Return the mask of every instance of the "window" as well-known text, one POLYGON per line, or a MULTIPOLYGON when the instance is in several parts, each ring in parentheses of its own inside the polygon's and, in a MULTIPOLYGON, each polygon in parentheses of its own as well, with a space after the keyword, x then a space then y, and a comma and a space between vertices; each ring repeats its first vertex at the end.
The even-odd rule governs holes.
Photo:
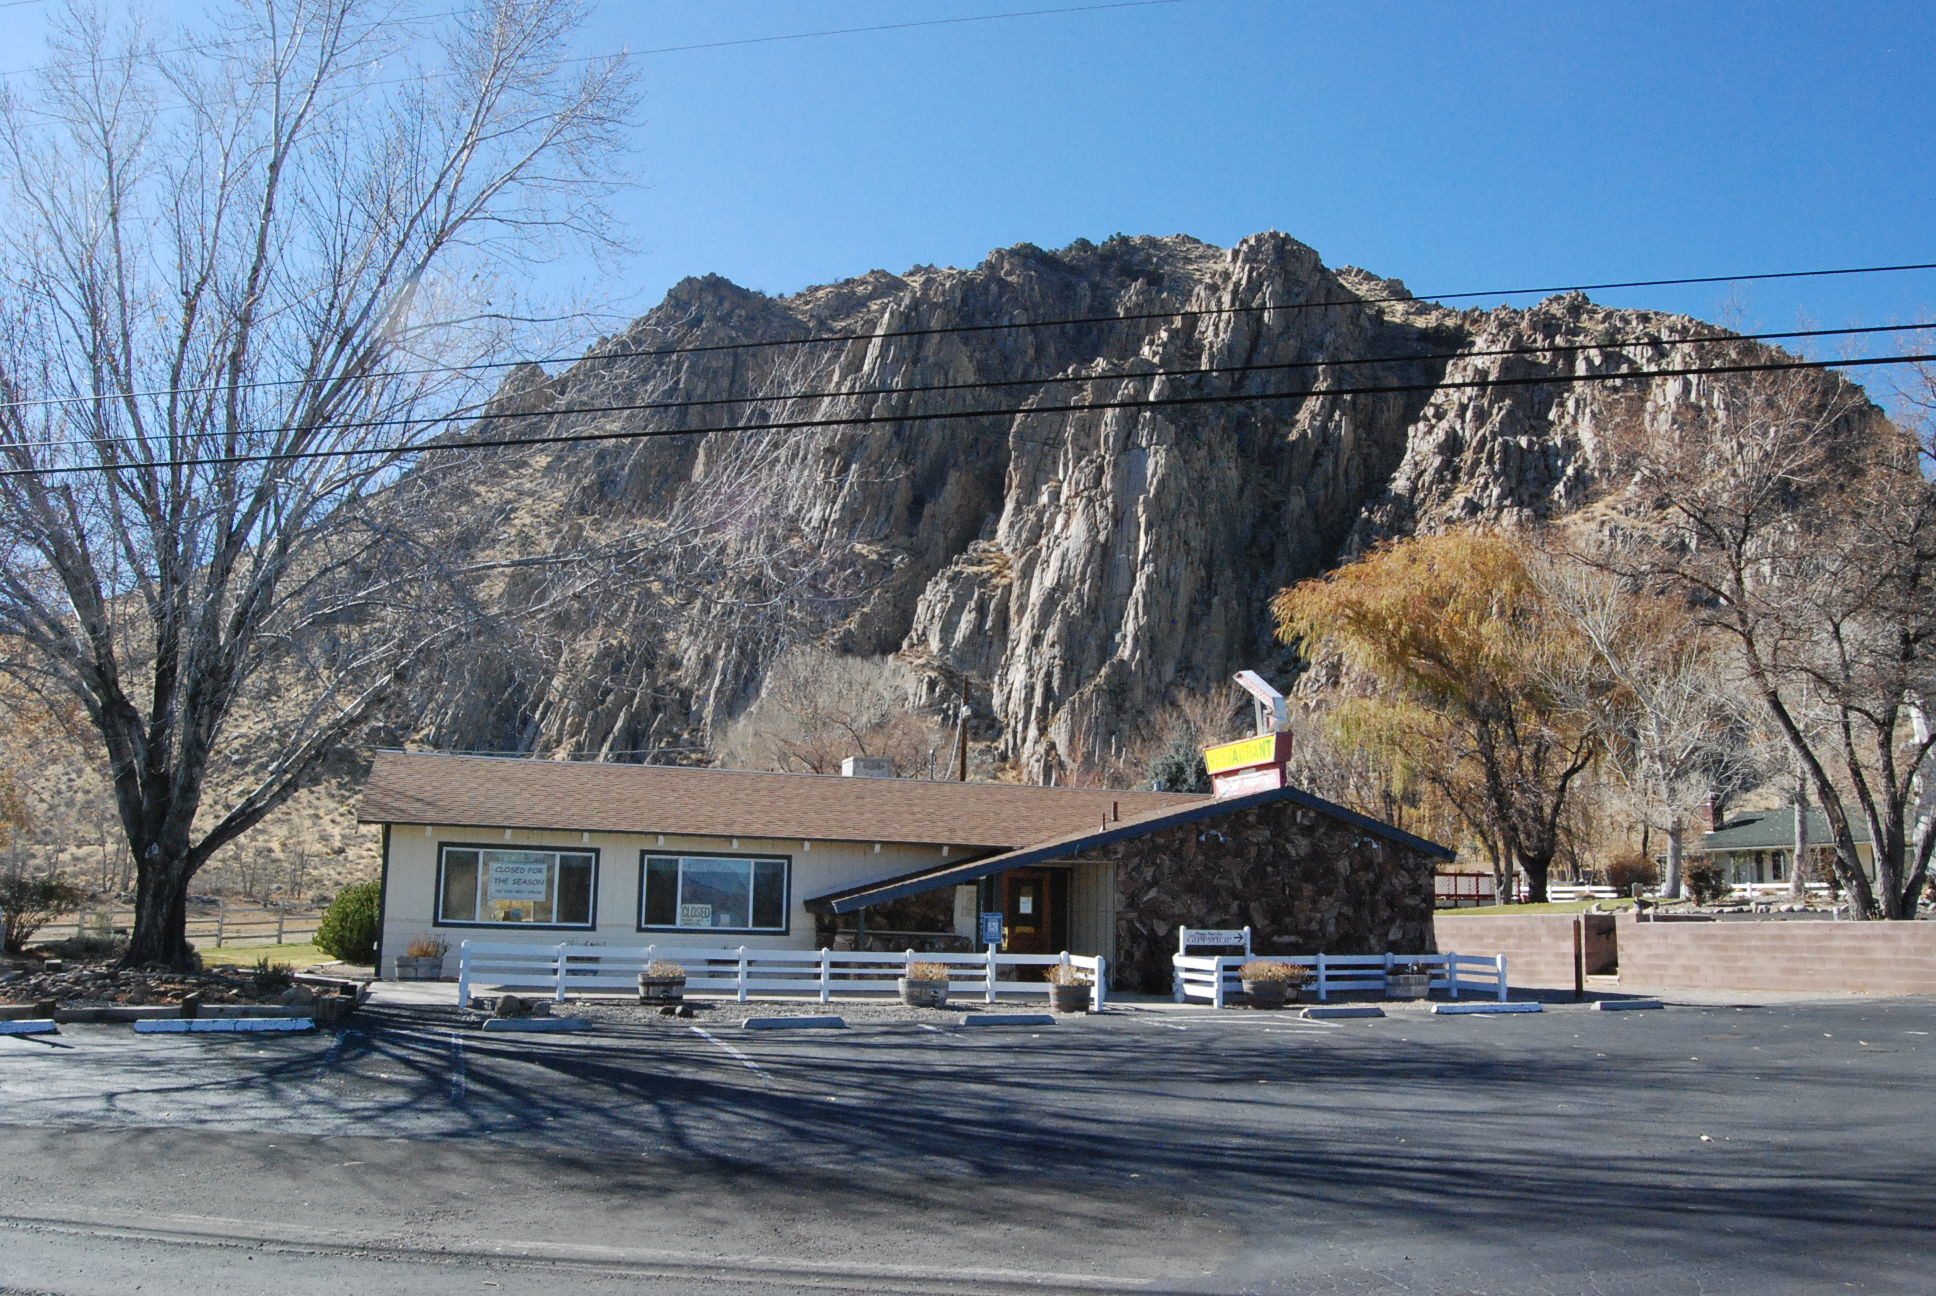
POLYGON ((788 928, 788 859, 654 854, 641 852, 640 929, 707 930, 737 932, 785 932, 788 928))
POLYGON ((533 925, 551 927, 593 927, 593 899, 597 857, 596 851, 557 851, 443 846, 440 857, 437 924, 533 925))

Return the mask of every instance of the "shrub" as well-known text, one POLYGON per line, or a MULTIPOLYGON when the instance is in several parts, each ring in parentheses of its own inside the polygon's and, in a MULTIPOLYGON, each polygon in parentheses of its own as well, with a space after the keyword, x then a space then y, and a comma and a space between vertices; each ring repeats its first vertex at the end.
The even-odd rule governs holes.
POLYGON ((907 979, 919 981, 949 981, 949 973, 945 964, 934 962, 916 962, 908 966, 906 973, 907 979))
POLYGON ((77 962, 104 962, 118 959, 126 950, 128 943, 126 936, 89 934, 41 944, 39 948, 49 956, 77 962))
POLYGON ((410 941, 406 948, 406 956, 414 958, 444 958, 449 952, 449 942, 443 938, 432 936, 420 936, 410 941))
POLYGON ((1204 793, 1211 791, 1211 783, 1201 752, 1189 741, 1179 738, 1153 760, 1148 769, 1148 775, 1153 785, 1164 791, 1204 793))
POLYGON ((4 913, 4 928, 0 928, 0 949, 9 954, 18 954, 36 931, 61 912, 73 908, 86 899, 87 891, 56 877, 31 877, 21 872, 0 878, 0 913, 4 913))
POLYGON ((1630 854, 1614 858, 1606 864, 1603 870, 1606 885, 1618 890, 1622 895, 1630 895, 1635 885, 1649 888, 1657 886, 1660 880, 1658 866, 1648 857, 1638 854, 1630 854))
POLYGON ((380 883, 372 881, 345 886, 333 899, 320 922, 314 941, 318 948, 338 959, 353 964, 368 965, 373 963, 380 919, 380 883))
POLYGON ((1239 970, 1240 979, 1247 981, 1268 982, 1280 982, 1290 985, 1301 985, 1310 979, 1311 974, 1300 966, 1276 960, 1253 960, 1242 965, 1239 970))
POLYGON ((251 975, 251 986, 257 995, 272 995, 291 988, 294 984, 294 967, 286 962, 274 962, 265 954, 256 960, 251 975))
POLYGON ((684 966, 675 962, 666 960, 653 960, 644 970, 642 974, 650 978, 685 978, 686 972, 684 966))
POLYGON ((1048 968, 1046 979, 1052 985, 1085 985, 1090 983, 1089 973, 1073 964, 1055 964, 1048 968))
POLYGON ((1684 871, 1684 878, 1688 891, 1696 903, 1704 905, 1715 903, 1729 895, 1732 889, 1725 866, 1709 857, 1688 864, 1684 871))

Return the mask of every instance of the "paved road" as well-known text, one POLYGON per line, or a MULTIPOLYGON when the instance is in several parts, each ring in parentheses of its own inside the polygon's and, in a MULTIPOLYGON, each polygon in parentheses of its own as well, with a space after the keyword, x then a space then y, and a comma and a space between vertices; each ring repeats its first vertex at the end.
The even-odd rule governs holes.
POLYGON ((1936 1002, 1923 1000, 1486 1018, 1401 1018, 1321 1024, 1261 1013, 1132 1013, 1032 1030, 931 1031, 907 1025, 835 1032, 752 1033, 661 1024, 575 1036, 481 1036, 435 1010, 370 1013, 344 1034, 288 1037, 136 1037, 124 1027, 70 1027, 55 1041, 0 1037, 0 1292, 115 1293, 547 1292, 1146 1292, 1715 1296, 1936 1290, 1931 1139, 1936 1002))

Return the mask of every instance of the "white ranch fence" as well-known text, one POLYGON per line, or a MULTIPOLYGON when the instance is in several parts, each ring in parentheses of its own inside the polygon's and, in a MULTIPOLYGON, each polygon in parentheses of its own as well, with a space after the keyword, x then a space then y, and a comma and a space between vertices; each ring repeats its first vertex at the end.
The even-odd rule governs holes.
POLYGON ((975 954, 900 953, 658 945, 617 946, 564 943, 552 946, 465 940, 459 947, 459 1003, 469 1005, 474 987, 548 990, 559 1003, 571 992, 636 993, 638 975, 657 959, 678 963, 685 971, 687 991, 731 994, 742 1003, 754 994, 805 994, 829 1003, 834 993, 896 992, 898 981, 913 963, 941 963, 949 969, 950 994, 980 994, 991 1004, 1001 995, 1047 994, 1047 981, 1014 979, 1014 969, 1069 965, 1081 970, 1090 982, 1092 1009, 1100 1012, 1107 1003, 1107 965, 1102 956, 989 953, 975 954))
MULTIPOLYGON (((1614 900, 1627 898, 1629 893, 1612 887, 1553 883, 1548 886, 1548 900, 1552 902, 1567 902, 1583 900, 1614 900)), ((1752 901, 1785 898, 1790 894, 1790 883, 1782 881, 1762 883, 1731 883, 1731 895, 1735 898, 1744 898, 1752 901)), ((1828 896, 1831 890, 1826 884, 1810 883, 1805 886, 1810 895, 1819 898, 1828 896)), ((1529 892, 1522 879, 1517 893, 1523 903, 1529 892)), ((1643 895, 1658 896, 1658 887, 1644 888, 1643 895)))
MULTIPOLYGON (((1501 1002, 1508 1000, 1507 956, 1490 956, 1449 953, 1433 955, 1332 955, 1323 953, 1308 956, 1268 955, 1268 959, 1311 969, 1318 1002, 1326 1002, 1334 991, 1385 991, 1392 970, 1421 964, 1429 971, 1429 989, 1444 990, 1455 1000, 1468 991, 1491 995, 1501 1002)), ((1179 1003, 1198 998, 1222 1009, 1229 997, 1242 993, 1239 969, 1252 958, 1248 955, 1195 956, 1179 954, 1173 956, 1173 999, 1179 1003)))

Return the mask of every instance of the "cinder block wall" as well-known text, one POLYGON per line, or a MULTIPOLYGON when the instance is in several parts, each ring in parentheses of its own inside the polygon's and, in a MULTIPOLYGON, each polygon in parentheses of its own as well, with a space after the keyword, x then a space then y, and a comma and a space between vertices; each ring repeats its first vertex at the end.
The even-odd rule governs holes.
MULTIPOLYGON (((1936 922, 1866 923, 1815 921, 1720 922, 1639 922, 1627 917, 1588 914, 1588 971, 1597 971, 1616 950, 1621 990, 1665 991, 1681 989, 1896 994, 1936 994, 1936 922)), ((1509 956, 1509 982, 1515 987, 1569 989, 1573 986, 1572 915, 1554 914, 1497 917, 1438 914, 1434 922, 1438 949, 1509 956)))
POLYGON ((1914 994, 1936 993, 1936 922, 1766 922, 1650 923, 1622 920, 1618 925, 1621 988, 1664 990, 1678 988, 1914 994))
MULTIPOLYGON (((1508 956, 1508 982, 1515 987, 1571 990, 1575 985, 1573 932, 1574 914, 1535 914, 1520 916, 1464 916, 1441 910, 1434 921, 1437 948, 1441 952, 1508 956)), ((1587 920, 1587 968, 1593 972, 1612 965, 1613 955, 1613 915, 1580 915, 1587 920)))

